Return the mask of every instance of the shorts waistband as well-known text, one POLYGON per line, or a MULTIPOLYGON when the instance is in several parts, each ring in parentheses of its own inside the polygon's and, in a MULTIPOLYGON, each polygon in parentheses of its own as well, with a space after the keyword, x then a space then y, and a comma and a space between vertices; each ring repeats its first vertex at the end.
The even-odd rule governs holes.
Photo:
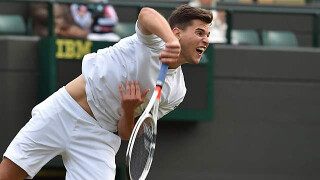
POLYGON ((67 101, 64 103, 70 103, 68 104, 72 106, 72 107, 76 109, 76 112, 80 114, 80 115, 86 119, 87 119, 91 122, 98 125, 99 126, 100 126, 97 121, 84 110, 71 96, 67 91, 64 85, 63 87, 58 90, 58 94, 59 93, 65 98, 66 98, 67 101))
POLYGON ((78 113, 82 116, 87 119, 91 122, 104 129, 115 134, 112 128, 104 124, 103 126, 95 119, 86 112, 71 96, 67 91, 65 87, 64 85, 63 87, 58 90, 58 93, 60 93, 66 98, 68 102, 65 103, 70 103, 71 106, 75 108, 76 108, 77 112, 78 113))

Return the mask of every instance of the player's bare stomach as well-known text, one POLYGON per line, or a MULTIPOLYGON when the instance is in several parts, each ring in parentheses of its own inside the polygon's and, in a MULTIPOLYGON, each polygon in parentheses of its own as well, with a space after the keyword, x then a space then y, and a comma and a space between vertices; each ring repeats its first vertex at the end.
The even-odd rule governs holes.
POLYGON ((82 75, 81 75, 66 85, 66 89, 67 91, 76 102, 91 116, 94 118, 95 118, 87 102, 87 98, 85 90, 85 86, 86 84, 84 79, 82 75))

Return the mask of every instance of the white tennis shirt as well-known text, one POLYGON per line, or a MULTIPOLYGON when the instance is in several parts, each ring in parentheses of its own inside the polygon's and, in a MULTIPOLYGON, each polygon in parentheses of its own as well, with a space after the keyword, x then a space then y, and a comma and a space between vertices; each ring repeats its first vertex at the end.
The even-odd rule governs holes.
MULTIPOLYGON (((118 86, 121 84, 124 88, 127 81, 139 81, 141 92, 148 88, 150 89, 144 103, 135 110, 135 117, 140 116, 148 104, 154 89, 160 68, 161 64, 158 57, 165 45, 164 41, 155 35, 143 35, 136 24, 136 34, 123 39, 114 45, 97 51, 97 53, 92 53, 85 56, 82 65, 82 71, 86 84, 87 101, 97 121, 103 128, 113 132, 117 132, 117 125, 122 113, 121 102, 121 98, 118 86)), ((170 112, 182 102, 186 92, 186 90, 183 73, 180 66, 176 69, 169 69, 163 86, 159 109, 159 118, 170 112)))

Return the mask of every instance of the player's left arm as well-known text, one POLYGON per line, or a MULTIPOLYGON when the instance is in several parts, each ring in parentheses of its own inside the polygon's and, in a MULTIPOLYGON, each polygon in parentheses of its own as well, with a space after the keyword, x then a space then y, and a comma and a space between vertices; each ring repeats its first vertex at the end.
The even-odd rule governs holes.
POLYGON ((161 54, 160 53, 159 58, 164 64, 176 63, 180 53, 181 48, 179 40, 177 36, 178 31, 176 27, 173 31, 171 28, 169 24, 165 18, 162 15, 152 8, 145 7, 141 9, 141 10, 138 17, 138 21, 137 25, 140 31, 145 35, 155 34, 156 35, 162 39, 166 44, 166 46, 163 50, 161 54))
POLYGON ((135 120, 134 116, 136 108, 142 104, 143 103, 146 96, 149 91, 149 89, 144 90, 141 94, 140 90, 140 86, 138 82, 135 82, 131 81, 126 83, 125 92, 122 86, 123 85, 119 85, 119 89, 121 97, 121 100, 122 114, 118 123, 118 133, 121 139, 124 140, 129 140, 135 124, 135 120))

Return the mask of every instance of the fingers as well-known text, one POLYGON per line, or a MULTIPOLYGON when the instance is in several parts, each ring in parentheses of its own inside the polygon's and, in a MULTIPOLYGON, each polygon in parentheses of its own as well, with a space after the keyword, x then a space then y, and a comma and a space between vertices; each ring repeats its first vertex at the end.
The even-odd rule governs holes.
POLYGON ((180 51, 181 49, 179 41, 173 41, 175 42, 170 42, 166 43, 166 47, 163 50, 159 56, 160 61, 163 63, 168 63, 166 64, 173 63, 177 62, 177 61, 180 55, 180 51))
POLYGON ((180 45, 174 45, 166 44, 166 46, 163 50, 164 53, 172 54, 173 55, 177 55, 179 56, 181 48, 180 49, 180 45))
POLYGON ((166 46, 168 48, 179 48, 180 50, 180 44, 178 43, 167 43, 166 46))
POLYGON ((122 98, 123 100, 124 96, 132 96, 141 97, 141 99, 144 99, 149 91, 151 90, 149 89, 144 90, 142 94, 141 93, 140 86, 139 82, 129 81, 127 81, 126 84, 126 93, 124 90, 121 83, 119 86, 119 91, 122 98))
POLYGON ((180 43, 177 39, 176 41, 168 42, 167 41, 165 49, 169 50, 178 51, 180 52, 181 46, 180 47, 180 43))
POLYGON ((146 96, 150 90, 151 89, 148 89, 144 90, 144 91, 141 96, 141 100, 144 101, 146 97, 146 96))
POLYGON ((136 95, 136 87, 134 81, 130 81, 130 90, 127 91, 129 91, 131 95, 136 95))
POLYGON ((128 80, 126 83, 126 94, 131 94, 131 89, 130 82, 128 80))
POLYGON ((180 53, 180 50, 178 49, 169 49, 165 48, 160 55, 160 58, 178 58, 180 53))
POLYGON ((167 43, 164 49, 165 50, 170 52, 174 52, 179 53, 181 49, 180 44, 176 45, 168 44, 167 43))
POLYGON ((122 100, 124 97, 124 92, 122 86, 122 84, 120 84, 119 86, 119 90, 122 100))
POLYGON ((136 89, 135 90, 136 96, 140 97, 141 96, 140 91, 140 86, 138 82, 136 82, 136 89))
POLYGON ((159 60, 160 58, 161 62, 166 63, 176 62, 180 54, 180 50, 174 49, 169 49, 165 48, 159 56, 159 60))
POLYGON ((140 88, 140 84, 137 82, 132 81, 128 81, 125 85, 126 89, 125 91, 121 84, 119 85, 119 89, 121 97, 121 104, 122 108, 124 111, 125 112, 135 111, 135 109, 143 103, 149 90, 149 89, 144 90, 142 94, 141 93, 140 88))
POLYGON ((179 56, 172 56, 165 54, 161 54, 159 58, 161 62, 165 64, 176 63, 179 56))

